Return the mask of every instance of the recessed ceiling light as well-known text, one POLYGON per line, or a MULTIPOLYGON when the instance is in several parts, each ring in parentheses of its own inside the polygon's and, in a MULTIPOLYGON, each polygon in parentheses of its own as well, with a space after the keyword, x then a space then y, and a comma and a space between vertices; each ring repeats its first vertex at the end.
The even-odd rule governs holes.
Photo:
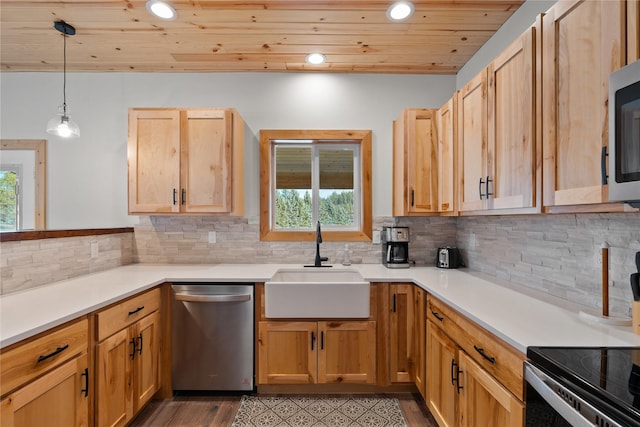
POLYGON ((177 14, 175 8, 168 3, 164 1, 160 0, 148 0, 146 3, 146 7, 149 12, 154 15, 160 18, 167 20, 171 20, 176 18, 177 14))
POLYGON ((391 20, 396 21, 400 21, 405 19, 409 17, 413 14, 414 10, 414 4, 408 1, 399 1, 392 4, 387 10, 387 17, 391 20))
POLYGON ((306 62, 310 64, 316 65, 323 64, 326 60, 326 56, 320 53, 312 53, 306 56, 306 62))

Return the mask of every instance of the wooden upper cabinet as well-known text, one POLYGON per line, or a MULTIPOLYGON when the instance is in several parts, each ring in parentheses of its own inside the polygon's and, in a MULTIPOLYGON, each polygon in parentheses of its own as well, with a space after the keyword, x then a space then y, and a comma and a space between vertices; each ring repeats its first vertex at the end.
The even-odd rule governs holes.
POLYGON ((458 160, 459 210, 463 212, 475 212, 500 211, 508 209, 510 213, 530 213, 540 211, 540 166, 541 150, 536 135, 536 72, 535 29, 531 28, 510 45, 484 70, 459 91, 458 98, 458 160))
POLYGON ((601 203, 608 200, 606 173, 601 166, 609 163, 603 159, 608 146, 608 82, 609 74, 622 66, 626 59, 625 43, 624 1, 559 1, 542 18, 543 43, 542 50, 542 94, 544 207, 601 203))
POLYGON ((401 216, 422 215, 426 213, 434 213, 438 211, 438 177, 437 144, 435 126, 435 110, 427 109, 405 109, 394 122, 393 155, 393 216, 401 216))
POLYGON ((484 196, 480 197, 485 191, 487 172, 486 168, 487 158, 487 70, 485 69, 477 75, 458 92, 458 115, 457 120, 458 154, 458 192, 459 202, 458 207, 459 211, 478 211, 484 208, 484 196))
POLYGON ((244 123, 238 113, 232 109, 131 109, 129 113, 129 138, 128 147, 129 169, 129 213, 162 214, 181 213, 242 215, 244 211, 244 123))
POLYGON ((140 110, 134 109, 129 112, 128 158, 129 174, 129 213, 174 213, 179 212, 181 206, 173 201, 177 199, 180 186, 180 112, 176 110, 157 109, 153 110, 140 110))
POLYGON ((455 163, 454 150, 456 137, 455 126, 455 118, 456 94, 451 99, 444 104, 437 112, 436 126, 437 134, 438 179, 438 210, 442 213, 450 213, 455 214, 457 209, 455 198, 456 193, 455 188, 454 161, 455 163))
POLYGON ((485 181, 485 197, 487 209, 507 209, 540 207, 538 179, 541 172, 539 165, 541 151, 536 136, 536 77, 535 28, 530 28, 497 57, 488 67, 488 125, 487 172, 488 186, 485 181))
POLYGON ((626 34, 627 56, 627 65, 637 60, 640 60, 640 3, 636 0, 627 0, 626 5, 626 18, 627 16, 626 26, 627 30, 626 34))

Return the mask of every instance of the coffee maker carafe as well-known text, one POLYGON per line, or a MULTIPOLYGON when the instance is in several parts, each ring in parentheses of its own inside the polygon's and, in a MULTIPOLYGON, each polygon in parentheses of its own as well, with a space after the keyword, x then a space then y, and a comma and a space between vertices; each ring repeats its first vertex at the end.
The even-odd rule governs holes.
POLYGON ((409 227, 383 227, 382 234, 382 260, 384 265, 388 268, 409 268, 409 257, 408 253, 409 235, 409 227))

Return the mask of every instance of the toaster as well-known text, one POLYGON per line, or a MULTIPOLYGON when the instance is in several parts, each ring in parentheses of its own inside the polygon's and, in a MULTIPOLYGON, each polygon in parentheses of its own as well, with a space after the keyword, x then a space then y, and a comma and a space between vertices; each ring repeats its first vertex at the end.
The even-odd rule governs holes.
POLYGON ((440 268, 446 268, 450 269, 457 268, 463 266, 462 259, 459 250, 455 247, 442 247, 437 250, 437 257, 436 266, 440 268))

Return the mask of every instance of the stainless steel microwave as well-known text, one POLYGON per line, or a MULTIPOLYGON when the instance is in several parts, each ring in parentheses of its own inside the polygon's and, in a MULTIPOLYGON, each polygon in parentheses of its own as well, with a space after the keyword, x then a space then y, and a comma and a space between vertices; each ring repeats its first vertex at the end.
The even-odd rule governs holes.
POLYGON ((640 207, 640 59, 610 74, 609 83, 609 176, 608 183, 609 201, 624 201, 635 207, 640 207))

